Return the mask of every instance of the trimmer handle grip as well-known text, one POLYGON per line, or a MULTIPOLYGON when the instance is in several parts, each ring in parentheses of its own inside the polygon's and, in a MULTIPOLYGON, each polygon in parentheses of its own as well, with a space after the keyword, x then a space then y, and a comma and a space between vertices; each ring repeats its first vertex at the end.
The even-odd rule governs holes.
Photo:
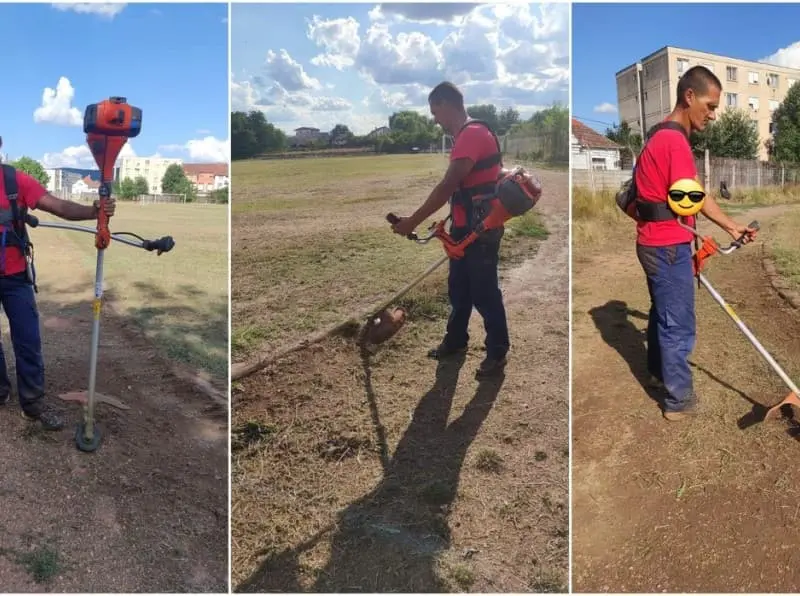
MULTIPOLYGON (((394 225, 400 221, 400 219, 397 215, 393 213, 389 213, 386 217, 387 221, 392 225, 394 225)), ((408 240, 417 240, 418 238, 416 233, 413 232, 405 236, 408 240)))
MULTIPOLYGON (((743 233, 738 239, 733 242, 733 245, 737 247, 737 248, 742 246, 747 233, 743 233)), ((755 220, 748 224, 748 228, 759 230, 760 228, 759 222, 755 220)))
POLYGON ((145 250, 150 251, 157 250, 157 256, 165 252, 169 252, 175 246, 175 242, 171 236, 166 236, 155 240, 143 240, 142 246, 145 250))
POLYGON ((30 214, 27 214, 25 218, 26 224, 33 228, 35 228, 39 225, 39 221, 38 217, 35 216, 30 214))

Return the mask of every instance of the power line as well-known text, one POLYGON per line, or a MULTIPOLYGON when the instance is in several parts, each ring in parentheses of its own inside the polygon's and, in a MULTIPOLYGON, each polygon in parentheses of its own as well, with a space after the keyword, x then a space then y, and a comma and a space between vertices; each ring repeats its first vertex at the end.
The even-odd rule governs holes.
POLYGON ((572 117, 585 122, 592 122, 597 124, 601 124, 606 126, 613 127, 618 126, 618 124, 616 124, 608 122, 596 120, 589 118, 573 115, 572 117))

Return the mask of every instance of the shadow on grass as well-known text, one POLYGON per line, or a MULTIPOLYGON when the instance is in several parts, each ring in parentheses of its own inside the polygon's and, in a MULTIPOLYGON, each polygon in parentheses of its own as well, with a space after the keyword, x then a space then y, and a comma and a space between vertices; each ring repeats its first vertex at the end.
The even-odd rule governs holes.
POLYGON ((450 546, 449 513, 456 497, 460 474, 467 451, 497 399, 504 377, 480 383, 475 394, 457 419, 447 424, 460 372, 465 360, 464 356, 438 363, 433 386, 422 396, 415 409, 410 423, 390 457, 379 414, 378 399, 371 382, 372 373, 368 354, 361 353, 365 376, 365 390, 378 440, 384 472, 383 478, 375 488, 340 512, 333 527, 322 531, 303 543, 283 551, 270 554, 249 578, 233 589, 238 592, 301 592, 300 575, 305 572, 300 562, 301 556, 326 536, 330 536, 331 552, 327 563, 316 575, 311 592, 445 592, 451 589, 437 571, 437 557, 450 546))

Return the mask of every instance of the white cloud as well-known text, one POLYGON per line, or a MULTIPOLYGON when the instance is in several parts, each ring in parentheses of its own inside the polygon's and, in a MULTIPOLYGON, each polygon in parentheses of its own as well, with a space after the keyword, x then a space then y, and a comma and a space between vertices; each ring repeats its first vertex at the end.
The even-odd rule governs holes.
POLYGON ((356 74, 367 85, 363 97, 323 97, 316 93, 343 86, 337 73, 328 71, 331 76, 313 78, 287 51, 269 52, 267 63, 260 73, 240 76, 231 81, 233 110, 261 109, 272 123, 289 133, 299 126, 314 126, 325 130, 340 122, 355 131, 368 132, 377 125, 385 125, 391 112, 403 109, 416 110, 428 115, 427 96, 433 86, 447 79, 460 87, 468 104, 493 103, 500 109, 514 107, 525 118, 541 107, 568 101, 569 65, 568 42, 569 6, 560 4, 451 4, 384 4, 375 6, 369 13, 369 20, 361 23, 346 13, 335 18, 308 17, 305 36, 319 48, 308 64, 356 74), (438 24, 437 31, 412 25, 420 22, 438 24))
POLYGON ((607 102, 606 102, 594 107, 593 111, 596 113, 600 113, 609 114, 617 112, 617 106, 607 102))
POLYGON ((774 53, 760 60, 762 62, 790 68, 800 69, 800 40, 784 48, 779 49, 774 53))
POLYGON ((227 163, 229 159, 229 142, 226 140, 221 140, 211 136, 207 136, 201 139, 193 139, 184 144, 175 144, 159 145, 158 150, 167 153, 180 153, 188 156, 187 162, 212 162, 217 163, 222 162, 227 163))
MULTIPOLYGON (((58 153, 45 153, 41 161, 45 168, 67 167, 97 169, 97 165, 87 144, 86 145, 71 146, 58 153)), ((123 147, 121 151, 118 159, 136 157, 136 154, 129 140, 123 147)))
POLYGON ((55 3, 51 5, 57 9, 63 11, 73 11, 77 13, 88 14, 93 14, 110 20, 123 11, 127 3, 55 3))
POLYGON ((80 111, 71 105, 75 94, 74 89, 68 78, 61 76, 55 89, 45 88, 42 95, 42 105, 34 110, 34 123, 47 123, 65 126, 81 126, 83 121, 80 111))

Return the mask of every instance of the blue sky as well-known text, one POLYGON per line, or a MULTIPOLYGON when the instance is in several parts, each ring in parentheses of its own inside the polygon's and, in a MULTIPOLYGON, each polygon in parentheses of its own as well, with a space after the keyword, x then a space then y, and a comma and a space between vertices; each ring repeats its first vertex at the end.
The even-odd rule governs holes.
POLYGON ((771 60, 783 66, 800 68, 800 4, 699 4, 683 3, 674 5, 644 4, 574 4, 572 16, 573 27, 572 78, 572 114, 594 129, 604 133, 608 123, 618 123, 616 108, 617 101, 615 73, 664 46, 669 45, 754 61, 771 60), (614 110, 603 111, 602 104, 611 104, 614 110))
POLYGON ((0 4, 0 35, 7 68, 12 68, 0 93, 0 134, 3 140, 2 152, 12 160, 24 155, 43 161, 46 166, 96 167, 86 145, 82 122, 85 106, 118 94, 144 111, 141 135, 130 140, 123 156, 132 149, 139 156, 179 157, 188 162, 226 161, 229 121, 227 4, 81 4, 68 7, 46 4, 0 4))
POLYGON ((232 61, 232 109, 237 110, 261 109, 269 120, 288 133, 300 126, 314 126, 328 131, 337 123, 347 124, 356 134, 365 134, 377 126, 386 125, 390 114, 403 109, 416 109, 427 113, 427 93, 441 80, 451 80, 463 90, 467 104, 491 102, 500 108, 513 107, 525 117, 555 101, 568 104, 568 45, 569 9, 567 4, 369 4, 234 4, 231 11, 232 61))

